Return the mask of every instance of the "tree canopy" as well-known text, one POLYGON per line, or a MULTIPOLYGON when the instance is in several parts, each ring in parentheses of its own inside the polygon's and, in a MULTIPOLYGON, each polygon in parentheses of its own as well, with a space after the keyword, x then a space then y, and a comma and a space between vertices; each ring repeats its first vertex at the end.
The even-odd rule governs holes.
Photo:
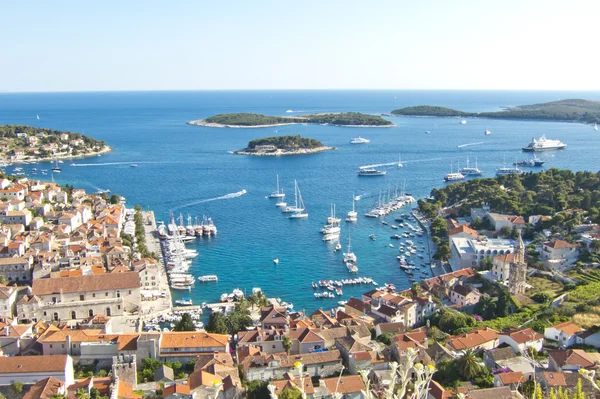
POLYGON ((196 328, 192 319, 189 313, 182 313, 182 318, 178 321, 173 329, 173 331, 196 331, 196 328))
POLYGON ((256 146, 269 145, 273 145, 279 149, 311 149, 325 146, 321 142, 311 138, 305 138, 297 135, 295 136, 275 136, 252 140, 248 144, 248 149, 255 149, 256 146))
POLYGON ((241 113, 219 114, 206 118, 204 122, 224 125, 239 126, 257 126, 296 123, 311 123, 354 126, 383 126, 392 125, 393 123, 377 115, 371 115, 355 112, 348 112, 344 113, 329 113, 309 115, 304 115, 300 117, 292 117, 270 116, 253 113, 241 113))

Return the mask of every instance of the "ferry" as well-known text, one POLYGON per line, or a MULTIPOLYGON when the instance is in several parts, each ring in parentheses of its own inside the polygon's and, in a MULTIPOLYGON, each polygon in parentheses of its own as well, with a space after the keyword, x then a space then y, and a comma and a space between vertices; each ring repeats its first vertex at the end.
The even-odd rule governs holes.
POLYGON ((366 144, 370 143, 370 140, 365 138, 363 138, 359 136, 360 137, 354 138, 349 142, 352 144, 366 144))
POLYGON ((451 181, 456 181, 465 179, 465 177, 463 174, 459 173, 449 173, 444 177, 444 181, 448 182, 451 181))
POLYGON ((372 168, 367 168, 363 169, 359 169, 357 172, 359 176, 382 176, 386 175, 387 171, 383 170, 379 170, 372 168))
POLYGON ((567 145, 558 140, 547 139, 545 135, 543 135, 538 139, 532 138, 532 142, 527 145, 527 146, 522 148, 523 151, 531 152, 544 151, 564 149, 567 145))
POLYGON ((198 279, 201 282, 218 282, 218 276, 216 275, 206 275, 204 276, 199 276, 198 279))

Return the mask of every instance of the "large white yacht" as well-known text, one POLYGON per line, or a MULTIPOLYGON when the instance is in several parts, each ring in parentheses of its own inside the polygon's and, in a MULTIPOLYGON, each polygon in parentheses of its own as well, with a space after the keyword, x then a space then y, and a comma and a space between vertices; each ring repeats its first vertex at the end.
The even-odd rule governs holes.
MULTIPOLYGON (((453 164, 451 162, 451 172, 444 177, 444 181, 448 182, 453 181, 457 181, 465 179, 465 175, 459 172, 453 173, 452 168, 453 168, 453 164)), ((458 165, 456 166, 460 169, 458 165)))
POLYGON ((365 138, 363 138, 359 136, 359 137, 354 138, 349 142, 352 144, 365 144, 370 143, 370 140, 365 138))
POLYGON ((385 170, 379 170, 372 168, 362 168, 364 169, 359 169, 357 173, 358 173, 359 176, 382 176, 386 175, 387 171, 385 170))
POLYGON ((531 152, 555 150, 564 149, 567 145, 558 140, 547 139, 545 135, 543 135, 538 139, 532 138, 532 142, 527 145, 528 146, 521 148, 525 151, 531 152))

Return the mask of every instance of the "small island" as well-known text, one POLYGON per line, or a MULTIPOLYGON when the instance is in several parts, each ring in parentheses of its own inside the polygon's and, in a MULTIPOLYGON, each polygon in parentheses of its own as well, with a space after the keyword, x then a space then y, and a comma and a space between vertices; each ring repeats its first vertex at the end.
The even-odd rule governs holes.
POLYGON ((390 114, 394 116, 418 116, 441 117, 474 117, 500 119, 519 119, 542 120, 568 121, 586 123, 600 123, 600 101, 594 101, 579 99, 568 99, 538 104, 515 106, 517 107, 507 107, 503 111, 472 113, 439 106, 429 106, 425 105, 408 107, 394 110, 390 114))
POLYGON ((335 147, 327 147, 321 142, 311 138, 307 138, 298 135, 294 136, 277 136, 251 140, 248 144, 247 148, 233 152, 235 154, 242 155, 265 156, 298 155, 304 155, 327 151, 335 150, 335 147))
POLYGON ((0 162, 8 162, 17 163, 31 161, 45 161, 59 159, 93 156, 106 153, 112 150, 105 142, 78 133, 66 132, 44 128, 40 128, 22 125, 0 125, 0 162))
POLYGON ((289 117, 285 116, 268 116, 260 114, 250 113, 241 113, 221 114, 198 120, 187 122, 189 125, 222 128, 226 127, 233 128, 258 128, 297 124, 318 124, 335 126, 356 127, 391 127, 395 126, 392 122, 377 115, 371 115, 355 112, 346 112, 344 113, 331 113, 315 114, 289 117))

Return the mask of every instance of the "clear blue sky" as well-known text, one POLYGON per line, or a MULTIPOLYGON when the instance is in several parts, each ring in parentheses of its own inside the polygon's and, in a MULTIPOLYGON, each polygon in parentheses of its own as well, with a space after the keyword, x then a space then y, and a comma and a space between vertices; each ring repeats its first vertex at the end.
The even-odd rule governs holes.
POLYGON ((28 1, 3 1, 0 5, 0 91, 162 90, 213 89, 531 89, 600 90, 600 51, 600 1, 510 0, 413 0, 339 1, 335 0, 269 1, 210 1, 194 0, 152 1, 90 1, 32 0, 28 1))

